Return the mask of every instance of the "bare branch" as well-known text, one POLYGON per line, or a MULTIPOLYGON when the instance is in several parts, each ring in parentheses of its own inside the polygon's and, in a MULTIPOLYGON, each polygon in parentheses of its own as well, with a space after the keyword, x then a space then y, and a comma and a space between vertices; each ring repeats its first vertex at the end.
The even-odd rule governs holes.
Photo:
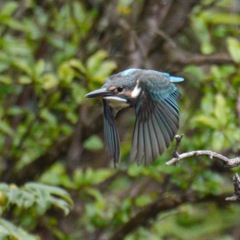
MULTIPOLYGON (((236 167, 240 165, 240 157, 233 158, 231 159, 224 156, 215 152, 208 150, 200 150, 179 154, 178 152, 178 148, 180 144, 183 137, 183 135, 179 136, 180 135, 175 135, 176 143, 174 150, 172 154, 173 158, 170 160, 166 162, 166 166, 174 165, 178 163, 179 161, 183 159, 188 158, 195 156, 206 156, 210 159, 213 160, 217 160, 223 163, 223 166, 227 168, 232 168, 236 167)), ((226 198, 225 200, 230 201, 240 201, 240 178, 237 173, 233 178, 234 190, 234 194, 231 196, 226 198)))
MULTIPOLYGON (((166 17, 163 20, 162 26, 161 27, 164 32, 169 35, 173 37, 176 36, 179 32, 183 30, 186 25, 189 21, 189 13, 195 5, 196 5, 201 1, 199 0, 189 0, 187 1, 171 1, 172 4, 171 4, 166 17)), ((165 1, 168 2, 170 1, 165 1)))
POLYGON ((231 159, 224 156, 218 153, 208 150, 199 150, 183 153, 179 154, 177 151, 177 150, 182 139, 183 135, 181 137, 177 135, 175 138, 176 140, 176 144, 175 148, 173 152, 173 158, 170 160, 166 162, 166 166, 170 166, 171 165, 176 164, 183 159, 188 158, 195 156, 206 156, 210 159, 213 160, 217 160, 222 162, 224 167, 228 168, 232 168, 236 167, 240 165, 240 157, 233 158, 231 159))
POLYGON ((173 151, 172 155, 174 158, 178 158, 179 157, 178 148, 184 135, 183 134, 181 135, 177 135, 175 136, 176 144, 173 151))
POLYGON ((218 64, 232 64, 234 63, 232 59, 229 55, 224 53, 219 53, 221 54, 215 54, 210 56, 202 55, 198 55, 188 56, 185 58, 176 59, 175 62, 175 64, 184 65, 199 65, 218 64))
POLYGON ((187 158, 189 158, 195 156, 207 156, 209 159, 214 160, 218 160, 222 162, 223 162, 224 167, 228 168, 232 168, 236 167, 240 165, 240 159, 239 157, 233 158, 231 159, 224 156, 215 152, 208 150, 196 150, 198 151, 193 151, 185 153, 179 154, 178 157, 175 157, 170 160, 167 163, 166 161, 166 166, 169 166, 177 163, 181 160, 187 158))
POLYGON ((226 201, 240 201, 240 178, 238 174, 234 174, 236 175, 233 177, 234 190, 234 194, 230 197, 225 198, 226 201))

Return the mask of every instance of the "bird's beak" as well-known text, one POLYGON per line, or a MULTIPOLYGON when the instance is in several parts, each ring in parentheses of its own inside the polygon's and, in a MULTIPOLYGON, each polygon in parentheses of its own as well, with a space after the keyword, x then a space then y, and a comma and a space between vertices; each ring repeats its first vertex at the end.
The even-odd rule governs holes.
POLYGON ((106 89, 108 88, 102 88, 95 90, 85 95, 85 97, 90 98, 101 98, 109 96, 112 96, 112 92, 108 90, 106 89))

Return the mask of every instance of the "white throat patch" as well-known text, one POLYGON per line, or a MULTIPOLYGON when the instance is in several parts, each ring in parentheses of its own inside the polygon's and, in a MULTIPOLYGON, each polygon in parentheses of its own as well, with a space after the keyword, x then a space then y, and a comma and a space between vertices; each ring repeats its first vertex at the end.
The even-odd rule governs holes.
POLYGON ((140 93, 141 92, 141 88, 139 86, 139 82, 137 79, 137 83, 131 94, 132 99, 133 98, 136 98, 140 93))
POLYGON ((124 108, 129 107, 129 103, 127 103, 127 99, 125 99, 115 96, 108 96, 103 98, 106 99, 108 102, 109 106, 117 110, 120 110, 124 108))
POLYGON ((103 98, 106 99, 110 101, 113 100, 111 101, 123 102, 127 102, 127 100, 120 97, 114 96, 107 96, 103 98))

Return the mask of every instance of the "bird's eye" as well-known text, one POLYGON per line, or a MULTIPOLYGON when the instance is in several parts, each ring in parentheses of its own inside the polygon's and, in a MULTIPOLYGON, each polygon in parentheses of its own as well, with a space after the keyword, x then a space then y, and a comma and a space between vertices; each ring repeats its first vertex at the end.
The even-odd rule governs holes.
POLYGON ((122 92, 123 91, 123 87, 119 87, 117 88, 118 92, 122 92))

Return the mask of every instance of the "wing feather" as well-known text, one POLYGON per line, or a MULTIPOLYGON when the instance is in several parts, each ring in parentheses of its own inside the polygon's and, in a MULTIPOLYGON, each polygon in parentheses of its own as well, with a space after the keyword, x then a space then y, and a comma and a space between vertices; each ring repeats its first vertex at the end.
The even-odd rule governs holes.
POLYGON ((135 108, 136 114, 136 119, 133 138, 131 156, 131 160, 136 160, 138 164, 148 163, 156 159, 159 154, 163 153, 166 148, 171 144, 178 129, 179 125, 179 110, 177 102, 181 96, 175 85, 170 81, 169 77, 161 73, 152 73, 145 71, 145 74, 142 74, 138 80, 141 91, 138 97, 135 108))
POLYGON ((151 144, 150 148, 152 151, 152 158, 147 160, 148 163, 149 161, 150 163, 151 159, 156 159, 158 155, 159 151, 159 147, 158 140, 156 133, 155 127, 154 124, 154 119, 153 117, 155 116, 152 116, 149 122, 148 127, 149 136, 150 140, 150 144, 151 144))
POLYGON ((120 157, 120 146, 119 135, 117 130, 115 121, 114 116, 114 111, 108 104, 106 100, 103 100, 103 104, 104 120, 104 134, 105 140, 107 147, 108 151, 110 155, 114 160, 114 166, 116 166, 119 161, 120 157))

